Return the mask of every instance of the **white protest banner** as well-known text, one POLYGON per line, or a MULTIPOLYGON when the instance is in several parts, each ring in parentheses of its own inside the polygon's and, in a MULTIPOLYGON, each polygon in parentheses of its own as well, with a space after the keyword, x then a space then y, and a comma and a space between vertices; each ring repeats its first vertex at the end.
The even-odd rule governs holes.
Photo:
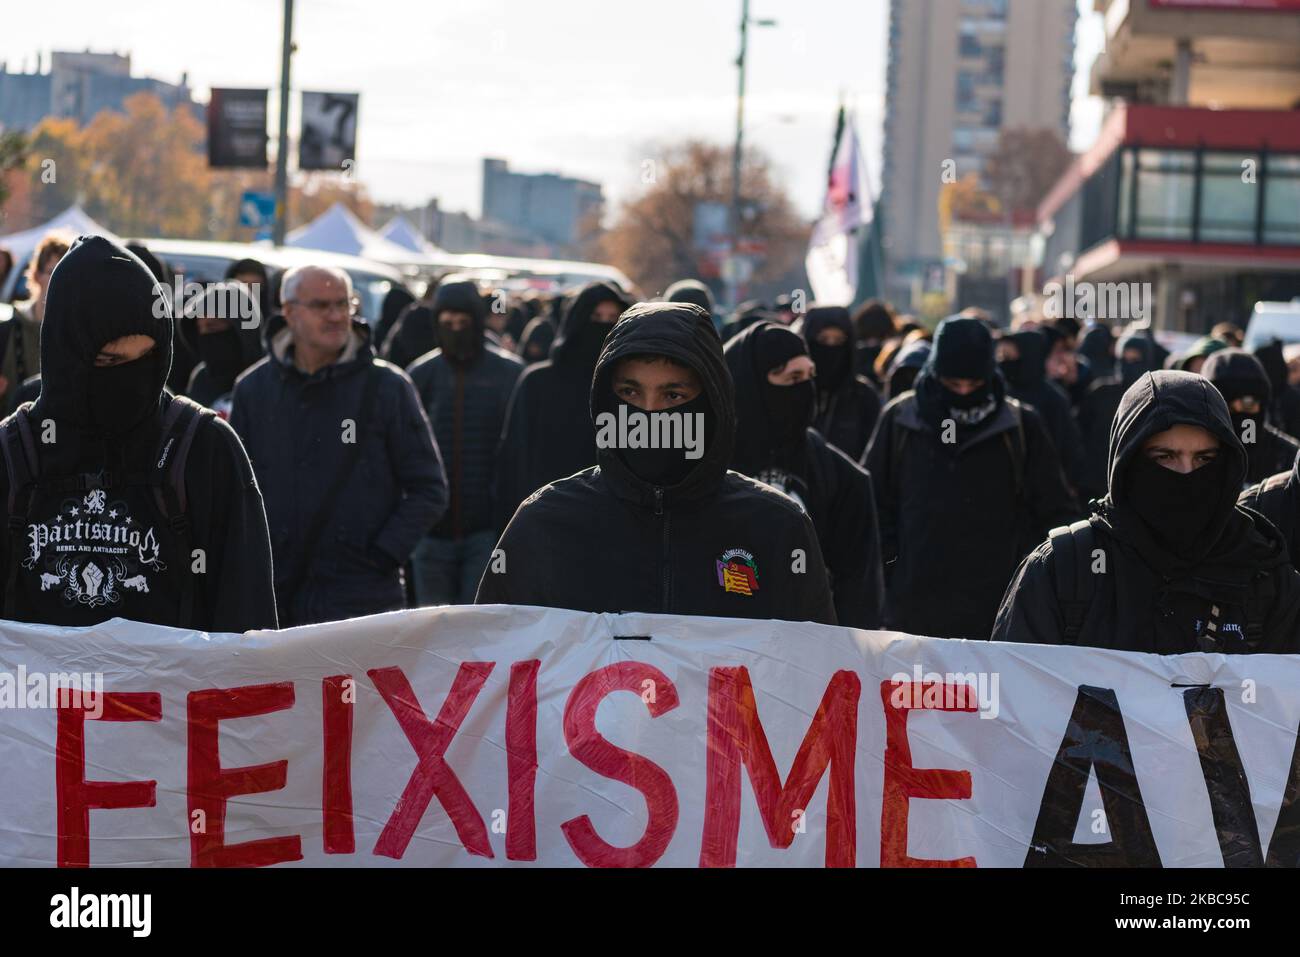
POLYGON ((0 623, 0 863, 12 866, 321 866, 947 866, 1295 864, 1300 843, 1294 751, 1300 716, 1300 658, 1143 655, 1087 649, 937 640, 806 624, 484 606, 417 610, 279 632, 219 636, 114 620, 86 630, 0 623), (79 696, 51 692, 81 674, 79 696))

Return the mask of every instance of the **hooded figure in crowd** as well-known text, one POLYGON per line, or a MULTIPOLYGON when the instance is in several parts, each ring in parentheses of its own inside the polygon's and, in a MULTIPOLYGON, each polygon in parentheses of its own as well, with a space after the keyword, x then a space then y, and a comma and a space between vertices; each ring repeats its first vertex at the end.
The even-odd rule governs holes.
MULTIPOLYGON (((438 347, 437 317, 432 308, 432 299, 415 301, 403 308, 384 340, 381 353, 385 359, 405 370, 415 361, 438 347)), ((486 316, 487 302, 482 307, 486 316)), ((460 279, 464 277, 446 277, 460 279)), ((433 294, 436 298, 436 289, 433 294)))
POLYGON ((277 627, 270 545, 262 498, 243 447, 228 424, 190 401, 163 392, 172 359, 173 328, 169 297, 139 258, 104 237, 80 237, 56 268, 51 279, 41 339, 42 376, 39 397, 3 422, 5 469, 0 472, 0 500, 6 503, 9 544, 2 552, 6 619, 70 626, 92 625, 114 617, 222 633, 277 627), (27 535, 27 528, 43 530, 39 537, 27 535))
POLYGON ((1229 348, 1215 353, 1205 362, 1201 373, 1214 384, 1228 405, 1233 427, 1246 452, 1247 458, 1246 485, 1260 482, 1277 473, 1289 471, 1300 449, 1300 441, 1276 428, 1270 420, 1271 387, 1263 367, 1253 355, 1241 349, 1229 348))
POLYGON ((1049 338, 1042 330, 1028 330, 1005 336, 998 342, 999 368, 1007 383, 1007 392, 1011 397, 1036 410, 1041 417, 1056 448, 1067 478, 1077 484, 1086 467, 1082 456, 1082 440, 1071 409, 1069 396, 1046 376, 1046 363, 1049 351, 1049 338))
MULTIPOLYGON (((806 510, 813 521, 829 573, 839 624, 870 630, 879 627, 884 598, 877 517, 870 478, 864 470, 810 427, 817 400, 812 363, 803 340, 786 327, 766 322, 753 325, 729 341, 723 352, 734 384, 738 422, 731 468, 786 493, 806 510)), ((845 370, 849 368, 851 346, 846 338, 845 370)))
POLYGON ((1053 527, 1076 516, 1076 506, 1064 479, 1056 450, 1038 413, 1005 396, 1003 380, 997 373, 991 332, 980 319, 953 316, 939 325, 928 364, 917 379, 915 390, 887 404, 865 457, 878 505, 886 581, 885 627, 918 635, 958 638, 988 638, 996 612, 999 593, 1023 556, 1053 527))
POLYGON ((263 354, 260 307, 248 288, 238 283, 219 283, 208 287, 203 296, 191 301, 177 321, 177 337, 188 344, 190 351, 199 359, 182 394, 228 419, 235 380, 242 371, 261 359, 263 354))
POLYGON ((1300 438, 1300 390, 1290 384, 1288 365, 1285 357, 1283 343, 1275 339, 1255 349, 1253 353, 1263 366, 1271 387, 1272 397, 1269 420, 1288 435, 1300 438))
POLYGON ((869 381, 855 373, 853 328, 848 310, 842 307, 813 307, 807 311, 802 324, 802 332, 808 353, 815 365, 817 404, 814 426, 825 439, 856 461, 864 452, 882 407, 879 395, 869 381))
POLYGON ((436 317, 440 348, 417 361, 408 370, 430 421, 444 461, 450 492, 450 506, 440 522, 421 540, 412 557, 415 596, 420 605, 470 604, 498 536, 497 517, 492 497, 499 441, 510 397, 524 366, 520 358, 489 343, 485 334, 486 308, 474 282, 450 277, 439 286, 430 309, 436 317))
POLYGON ((873 299, 863 304, 852 318, 855 331, 855 371, 877 386, 881 384, 876 377, 875 362, 885 342, 897 334, 894 314, 886 304, 879 300, 873 299))
POLYGON ((1069 399, 1069 410, 1072 420, 1074 410, 1082 400, 1095 379, 1090 361, 1076 351, 1070 328, 1073 324, 1067 324, 1063 320, 1053 323, 1046 323, 1040 326, 1038 331, 1045 337, 1047 343, 1046 372, 1048 381, 1060 389, 1069 399))
POLYGON ((690 303, 698 306, 706 312, 712 320, 717 312, 714 297, 708 286, 696 279, 682 279, 670 285, 664 293, 664 301, 679 303, 690 303))
POLYGON ((918 340, 901 348, 891 363, 888 378, 888 400, 892 400, 913 389, 917 377, 928 362, 933 344, 927 340, 918 340))
POLYGON ((568 311, 551 349, 550 359, 528 367, 518 381, 510 401, 503 432, 497 474, 496 500, 498 513, 496 527, 503 529, 520 502, 544 485, 595 465, 597 458, 589 411, 591 379, 607 333, 630 303, 614 283, 596 281, 583 288, 568 311))
POLYGON ((1080 342, 1076 352, 1088 360, 1092 373, 1092 381, 1098 381, 1112 377, 1115 371, 1115 337, 1110 327, 1103 324, 1089 325, 1080 342))
POLYGON ((608 336, 589 389, 592 430, 600 435, 598 465, 544 487, 522 504, 497 544, 507 561, 490 564, 480 585, 476 602, 557 607, 592 612, 641 612, 833 623, 837 621, 817 536, 806 513, 790 498, 759 482, 730 471, 736 420, 734 392, 716 331, 707 312, 692 304, 648 303, 630 308, 608 336), (662 436, 673 421, 676 441, 647 448, 646 435, 662 436))
POLYGON ((380 316, 373 328, 373 340, 375 349, 382 354, 389 335, 402 313, 416 302, 415 297, 404 286, 394 285, 386 294, 381 306, 380 316))
POLYGON ((547 358, 555 338, 555 328, 547 318, 539 315, 528 323, 519 342, 518 353, 523 362, 529 365, 543 361, 547 358))
POLYGON ((1195 374, 1164 370, 1144 375, 1125 393, 1111 433, 1108 492, 1093 515, 1069 528, 1059 528, 1023 562, 1006 591, 993 636, 995 640, 1050 644, 1072 644, 1150 653, 1294 653, 1300 650, 1300 577, 1292 565, 1284 538, 1267 519, 1236 504, 1247 463, 1224 399, 1205 378, 1195 374))
POLYGON ((1105 496, 1107 490, 1110 432, 1111 426, 1123 395, 1143 375, 1158 368, 1153 340, 1142 334, 1133 334, 1120 339, 1117 351, 1118 363, 1116 376, 1095 382, 1079 406, 1076 415, 1083 442, 1083 470, 1077 480, 1080 499, 1085 503, 1105 496))
POLYGON ((1215 353, 1228 347, 1228 343, 1220 339, 1210 336, 1205 336, 1195 342, 1188 351, 1181 354, 1167 357, 1163 363, 1163 367, 1179 371, 1185 371, 1200 374, 1206 360, 1215 353))
POLYGON ((447 505, 446 479, 430 426, 410 379, 403 371, 377 358, 370 342, 370 327, 356 315, 349 274, 338 269, 310 266, 288 270, 283 279, 283 312, 265 324, 267 355, 237 379, 230 422, 245 444, 264 493, 275 561, 275 584, 281 618, 286 626, 344 619, 399 609, 407 604, 402 569, 422 536, 442 517, 447 505))
POLYGON ((1263 515, 1279 530, 1288 543, 1288 551, 1292 564, 1300 569, 1300 453, 1289 468, 1250 487, 1239 497, 1238 504, 1263 515))
POLYGON ((242 284, 251 291, 255 287, 258 300, 259 314, 267 319, 275 312, 274 304, 277 300, 273 296, 274 289, 266 266, 257 259, 245 258, 233 262, 226 270, 223 280, 237 282, 242 284))

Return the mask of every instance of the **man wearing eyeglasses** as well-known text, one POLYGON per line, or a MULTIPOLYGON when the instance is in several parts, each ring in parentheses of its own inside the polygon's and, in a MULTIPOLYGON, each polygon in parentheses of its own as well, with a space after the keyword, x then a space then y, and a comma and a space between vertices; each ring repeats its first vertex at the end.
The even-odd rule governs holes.
POLYGON ((376 357, 366 322, 356 319, 356 303, 348 274, 338 269, 310 266, 288 270, 281 284, 282 313, 266 324, 267 355, 237 379, 230 422, 246 445, 265 499, 275 567, 275 585, 282 626, 342 619, 398 609, 405 606, 402 568, 425 530, 436 524, 447 507, 448 495, 441 459, 426 416, 411 381, 402 370, 376 357))

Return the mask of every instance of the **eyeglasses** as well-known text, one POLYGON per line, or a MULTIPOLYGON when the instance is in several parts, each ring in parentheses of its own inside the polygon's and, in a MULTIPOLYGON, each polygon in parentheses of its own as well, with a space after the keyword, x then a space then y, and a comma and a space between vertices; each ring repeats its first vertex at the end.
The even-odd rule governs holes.
POLYGON ((318 299, 305 301, 299 300, 289 300, 291 304, 300 305, 312 312, 322 316, 332 312, 341 312, 351 317, 358 315, 360 300, 355 297, 350 299, 324 300, 318 299))

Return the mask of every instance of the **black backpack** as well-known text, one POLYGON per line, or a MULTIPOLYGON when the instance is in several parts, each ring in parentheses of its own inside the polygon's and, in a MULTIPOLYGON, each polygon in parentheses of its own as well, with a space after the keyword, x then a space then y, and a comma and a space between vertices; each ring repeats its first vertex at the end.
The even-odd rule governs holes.
MULTIPOLYGON (((1092 570, 1093 553, 1097 542, 1096 534, 1089 520, 1080 520, 1070 525, 1056 528, 1049 532, 1053 561, 1053 583, 1064 626, 1063 644, 1077 645, 1087 612, 1091 605, 1096 589, 1096 577, 1092 570)), ((1272 577, 1268 577, 1258 592, 1245 599, 1246 626, 1244 636, 1249 644, 1256 645, 1262 640, 1268 604, 1273 595, 1272 577)), ((1201 651, 1211 653, 1223 652, 1215 641, 1218 607, 1213 605, 1207 626, 1197 640, 1201 651)))
MULTIPOLYGON (((144 486, 151 488, 160 513, 175 536, 179 553, 188 559, 191 549, 191 530, 184 479, 187 459, 196 431, 204 419, 216 417, 213 411, 183 397, 172 396, 161 416, 161 432, 153 463, 145 472, 119 473, 102 472, 48 477, 39 474, 39 461, 29 416, 33 403, 24 403, 0 427, 0 449, 3 453, 8 481, 8 508, 9 564, 4 593, 3 617, 9 619, 14 611, 17 577, 23 549, 23 531, 29 523, 32 504, 38 488, 74 493, 99 489, 144 486)), ((181 607, 177 627, 192 627, 194 576, 186 573, 181 584, 181 607)))

